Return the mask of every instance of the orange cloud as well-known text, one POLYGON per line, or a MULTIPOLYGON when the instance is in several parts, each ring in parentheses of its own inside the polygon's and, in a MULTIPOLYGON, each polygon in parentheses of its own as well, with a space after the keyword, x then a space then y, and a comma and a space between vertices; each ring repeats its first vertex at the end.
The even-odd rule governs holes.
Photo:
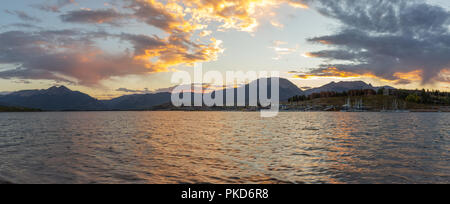
POLYGON ((221 28, 226 29, 233 28, 238 30, 252 32, 258 25, 258 23, 255 16, 258 8, 264 7, 272 2, 260 0, 219 0, 215 1, 201 0, 187 0, 186 3, 189 9, 186 11, 192 15, 192 21, 196 22, 215 21, 222 23, 221 28))
MULTIPOLYGON (((296 1, 288 0, 187 0, 182 3, 188 8, 184 11, 192 17, 189 21, 198 23, 214 21, 222 23, 221 28, 224 29, 234 29, 242 31, 251 32, 255 31, 259 24, 258 22, 258 18, 267 14, 272 8, 281 4, 286 3, 294 7, 301 8, 307 8, 306 5, 296 1)), ((272 24, 277 27, 282 27, 282 25, 272 20, 272 24)), ((170 2, 174 2, 177 0, 170 0, 170 2)))
POLYGON ((319 40, 316 42, 323 44, 328 45, 332 44, 332 42, 325 40, 319 40))
POLYGON ((169 39, 168 43, 161 46, 149 48, 144 50, 144 52, 137 55, 133 59, 143 62, 147 68, 154 72, 164 72, 168 71, 170 67, 183 64, 193 65, 194 63, 199 62, 213 61, 218 58, 218 54, 223 52, 221 45, 222 41, 211 38, 212 43, 207 45, 200 45, 194 44, 191 46, 186 46, 176 43, 176 39, 169 39))
MULTIPOLYGON (((134 16, 140 20, 171 34, 160 46, 155 46, 151 45, 146 48, 139 45, 140 49, 136 51, 135 60, 145 63, 145 66, 152 71, 161 72, 168 71, 170 67, 185 64, 190 65, 197 62, 203 62, 216 60, 219 54, 223 52, 221 45, 221 41, 211 37, 206 44, 198 44, 193 42, 200 42, 206 40, 195 39, 194 31, 199 31, 198 37, 203 38, 212 35, 212 31, 208 29, 208 25, 213 21, 221 23, 218 29, 234 29, 242 31, 253 32, 258 25, 258 16, 263 15, 265 10, 283 3, 288 3, 292 6, 306 8, 300 2, 289 0, 189 0, 184 1, 174 0, 170 0, 163 2, 159 0, 134 0, 129 8, 135 11, 134 16)), ((293 51, 291 50, 275 50, 282 53, 293 51)), ((278 23, 272 23, 279 27, 283 26, 278 23)))
POLYGON ((189 10, 182 2, 170 0, 165 3, 156 0, 135 0, 129 7, 135 12, 134 16, 140 20, 148 24, 159 28, 169 34, 169 38, 163 39, 139 36, 140 40, 135 39, 134 43, 135 47, 135 60, 145 64, 146 67, 153 72, 166 72, 171 67, 184 64, 191 65, 197 62, 204 62, 216 60, 219 54, 223 52, 221 45, 221 41, 214 38, 207 39, 205 44, 199 44, 194 42, 200 42, 200 39, 193 39, 194 31, 201 30, 199 36, 204 38, 212 34, 210 30, 203 30, 208 27, 192 19, 185 10, 189 10), (154 40, 158 41, 155 46, 154 40))
POLYGON ((450 68, 448 69, 441 70, 441 71, 438 76, 438 79, 436 79, 440 82, 446 83, 450 83, 450 68))
POLYGON ((305 3, 303 3, 303 0, 286 0, 287 3, 293 7, 298 8, 307 9, 310 7, 305 3))
MULTIPOLYGON (((114 26, 121 26, 129 20, 136 20, 159 29, 167 34, 163 38, 153 35, 114 34, 105 32, 84 32, 77 29, 69 30, 29 31, 16 31, 0 33, 2 40, 0 50, 5 63, 21 65, 18 69, 0 72, 0 78, 7 79, 13 78, 22 79, 43 79, 70 82, 90 86, 99 85, 101 81, 115 77, 119 77, 169 71, 180 65, 191 65, 198 62, 215 61, 224 50, 221 45, 222 41, 213 38, 213 30, 223 30, 232 29, 248 32, 255 32, 261 17, 267 17, 276 15, 271 9, 282 4, 288 4, 295 7, 306 8, 299 0, 156 0, 127 0, 122 10, 110 9, 91 10, 85 9, 71 11, 59 16, 62 20, 69 23, 98 24, 104 23, 114 26), (133 47, 125 52, 120 54, 107 53, 98 46, 97 39, 115 38, 130 43, 133 47)), ((75 3, 75 0, 61 0, 59 4, 54 7, 41 4, 39 8, 54 12, 60 12, 61 7, 75 3)), ((274 46, 274 50, 280 56, 293 52, 297 49, 274 46)), ((276 20, 270 19, 275 26, 283 27, 276 20)))
MULTIPOLYGON (((127 7, 135 11, 135 17, 149 24, 157 27, 169 32, 177 31, 186 32, 190 32, 196 30, 206 29, 211 21, 222 23, 219 29, 234 29, 242 31, 253 32, 259 24, 257 18, 265 16, 269 13, 274 14, 271 10, 273 8, 286 3, 295 8, 308 8, 308 6, 300 1, 288 0, 186 0, 182 1, 178 0, 168 0, 164 1, 158 0, 131 0, 132 4, 127 7)), ((275 26, 282 27, 283 25, 277 22, 272 19, 271 23, 275 26)))
POLYGON ((293 78, 306 79, 329 78, 342 78, 340 79, 349 78, 367 78, 378 79, 378 80, 394 84, 408 84, 415 81, 422 81, 422 74, 423 74, 422 70, 418 70, 410 72, 397 72, 393 74, 394 79, 387 79, 376 75, 370 72, 356 73, 357 72, 347 71, 341 70, 335 67, 331 67, 323 69, 312 71, 314 72, 306 73, 290 72, 291 74, 295 74, 293 78))
POLYGON ((306 53, 302 54, 303 57, 308 58, 315 58, 319 56, 319 55, 311 53, 306 53))
MULTIPOLYGON (((352 72, 339 70, 338 68, 334 67, 328 67, 330 68, 323 69, 317 72, 312 73, 300 74, 297 73, 294 77, 295 78, 305 79, 324 78, 372 78, 376 77, 376 76, 370 73, 360 74, 352 72)), ((292 72, 290 73, 294 73, 296 72, 292 72)))
POLYGON ((399 72, 394 73, 394 75, 392 75, 400 80, 416 81, 420 81, 422 80, 422 76, 423 72, 422 70, 416 70, 414 71, 405 73, 399 72))

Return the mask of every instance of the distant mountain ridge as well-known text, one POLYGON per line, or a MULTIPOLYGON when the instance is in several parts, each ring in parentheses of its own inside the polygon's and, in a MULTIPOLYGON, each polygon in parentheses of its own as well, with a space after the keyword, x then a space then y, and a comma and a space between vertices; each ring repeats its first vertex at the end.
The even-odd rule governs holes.
POLYGON ((342 81, 342 82, 335 83, 337 82, 332 82, 323 86, 316 88, 310 89, 305 91, 305 95, 310 95, 314 93, 329 92, 336 92, 340 93, 352 90, 359 90, 372 89, 376 91, 377 91, 382 88, 389 89, 396 89, 394 88, 389 86, 375 87, 362 81, 352 81, 348 82, 342 81))
POLYGON ((150 109, 155 106, 171 102, 171 93, 166 92, 166 93, 143 94, 126 95, 116 98, 109 100, 105 100, 101 102, 104 104, 105 109, 112 110, 143 110, 150 109))
MULTIPOLYGON (((279 100, 282 101, 286 101, 290 98, 297 95, 303 95, 304 93, 300 88, 288 80, 283 78, 279 78, 279 100)), ((259 100, 259 84, 261 79, 257 80, 243 86, 236 88, 234 88, 234 103, 238 103, 237 102, 238 91, 242 91, 243 88, 245 91, 246 102, 247 106, 249 104, 250 88, 251 85, 255 85, 257 88, 257 96, 259 100)), ((267 97, 271 99, 271 94, 272 82, 269 77, 267 80, 267 97)), ((226 98, 226 92, 229 90, 227 89, 224 90, 224 102, 226 102, 230 101, 230 100, 226 98)), ((213 91, 212 95, 216 94, 213 91)))
MULTIPOLYGON (((171 93, 167 92, 161 93, 125 95, 120 97, 109 100, 99 100, 79 91, 73 91, 64 86, 55 86, 45 90, 28 90, 13 92, 6 95, 0 95, 0 105, 23 107, 48 111, 92 111, 115 110, 148 110, 160 105, 171 103, 171 93)), ((280 101, 286 101, 293 96, 304 95, 326 91, 331 91, 340 92, 358 89, 372 89, 377 90, 382 87, 375 87, 362 81, 352 82, 347 82, 331 83, 321 87, 303 91, 287 79, 279 78, 280 90, 280 101)), ((249 93, 250 85, 259 82, 259 79, 246 85, 234 89, 235 97, 234 101, 236 104, 238 90, 245 89, 246 95, 246 104, 249 104, 249 93)), ((268 91, 271 90, 271 80, 268 80, 268 91)), ((224 91, 224 103, 232 99, 227 99, 224 91)), ((216 92, 206 93, 210 94, 214 97, 216 92)), ((269 92, 267 97, 271 97, 269 92)), ((259 95, 259 87, 258 89, 258 97, 259 95)))
POLYGON ((103 104, 98 100, 86 94, 77 91, 73 91, 64 86, 57 87, 55 86, 45 90, 27 90, 15 92, 0 97, 0 103, 9 104, 7 105, 15 106, 39 109, 51 111, 70 110, 98 110, 103 108, 103 104))

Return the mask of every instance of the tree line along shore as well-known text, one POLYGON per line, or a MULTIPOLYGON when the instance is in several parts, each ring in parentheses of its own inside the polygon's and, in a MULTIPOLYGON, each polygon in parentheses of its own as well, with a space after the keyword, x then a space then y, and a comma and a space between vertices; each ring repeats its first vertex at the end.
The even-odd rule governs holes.
POLYGON ((291 110, 295 109, 318 110, 339 111, 351 109, 353 110, 374 111, 393 111, 406 110, 414 112, 450 112, 450 93, 431 90, 413 90, 391 89, 380 89, 377 91, 370 89, 365 90, 352 90, 339 93, 337 92, 326 92, 316 93, 306 96, 305 95, 292 97, 285 103, 283 108, 291 110))

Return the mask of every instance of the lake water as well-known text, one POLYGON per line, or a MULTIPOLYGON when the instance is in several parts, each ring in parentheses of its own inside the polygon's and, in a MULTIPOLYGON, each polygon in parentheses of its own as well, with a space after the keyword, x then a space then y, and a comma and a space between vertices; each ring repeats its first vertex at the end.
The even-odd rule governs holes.
POLYGON ((56 113, 0 113, 0 178, 11 183, 280 183, 450 183, 450 114, 446 113, 283 113, 274 118, 260 118, 260 113, 226 112, 76 112, 56 113))

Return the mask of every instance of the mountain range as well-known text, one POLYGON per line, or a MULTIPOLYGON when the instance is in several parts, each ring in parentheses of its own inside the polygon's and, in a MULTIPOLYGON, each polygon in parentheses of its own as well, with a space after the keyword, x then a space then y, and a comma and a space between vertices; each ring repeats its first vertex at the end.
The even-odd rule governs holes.
POLYGON ((348 81, 337 82, 332 82, 323 86, 316 88, 310 89, 305 91, 305 95, 310 95, 314 93, 329 92, 335 92, 339 93, 346 92, 352 90, 361 90, 372 89, 376 91, 383 88, 388 89, 395 89, 395 88, 388 86, 375 87, 362 81, 352 81, 346 82, 348 81))
MULTIPOLYGON (((14 92, 4 95, 0 95, 0 104, 3 106, 8 106, 23 107, 43 110, 48 111, 77 111, 82 110, 86 111, 105 110, 147 110, 159 105, 166 104, 171 102, 171 93, 168 92, 164 93, 141 94, 127 95, 109 100, 99 100, 79 91, 73 91, 64 86, 55 86, 45 90, 27 90, 14 92)), ((299 88, 287 79, 280 78, 280 101, 286 101, 293 96, 300 95, 307 95, 327 91, 343 92, 344 91, 359 89, 372 89, 377 90, 380 88, 385 88, 394 89, 391 87, 375 87, 362 81, 331 83, 318 88, 311 89, 304 91, 299 88)), ((249 104, 249 91, 251 83, 258 83, 258 80, 234 89, 235 97, 234 103, 236 103, 237 94, 239 89, 245 89, 246 95, 246 104, 249 104)), ((268 79, 268 92, 272 85, 268 79)), ((206 93, 215 97, 216 92, 206 93)), ((224 103, 228 100, 224 93, 224 103)), ((267 96, 270 97, 270 91, 267 96)))
POLYGON ((104 104, 99 101, 86 94, 77 91, 73 91, 69 89, 64 86, 58 87, 55 86, 45 90, 27 90, 15 92, 11 93, 7 95, 0 96, 0 103, 7 104, 8 106, 12 106, 32 108, 51 111, 64 110, 96 110, 104 104))

